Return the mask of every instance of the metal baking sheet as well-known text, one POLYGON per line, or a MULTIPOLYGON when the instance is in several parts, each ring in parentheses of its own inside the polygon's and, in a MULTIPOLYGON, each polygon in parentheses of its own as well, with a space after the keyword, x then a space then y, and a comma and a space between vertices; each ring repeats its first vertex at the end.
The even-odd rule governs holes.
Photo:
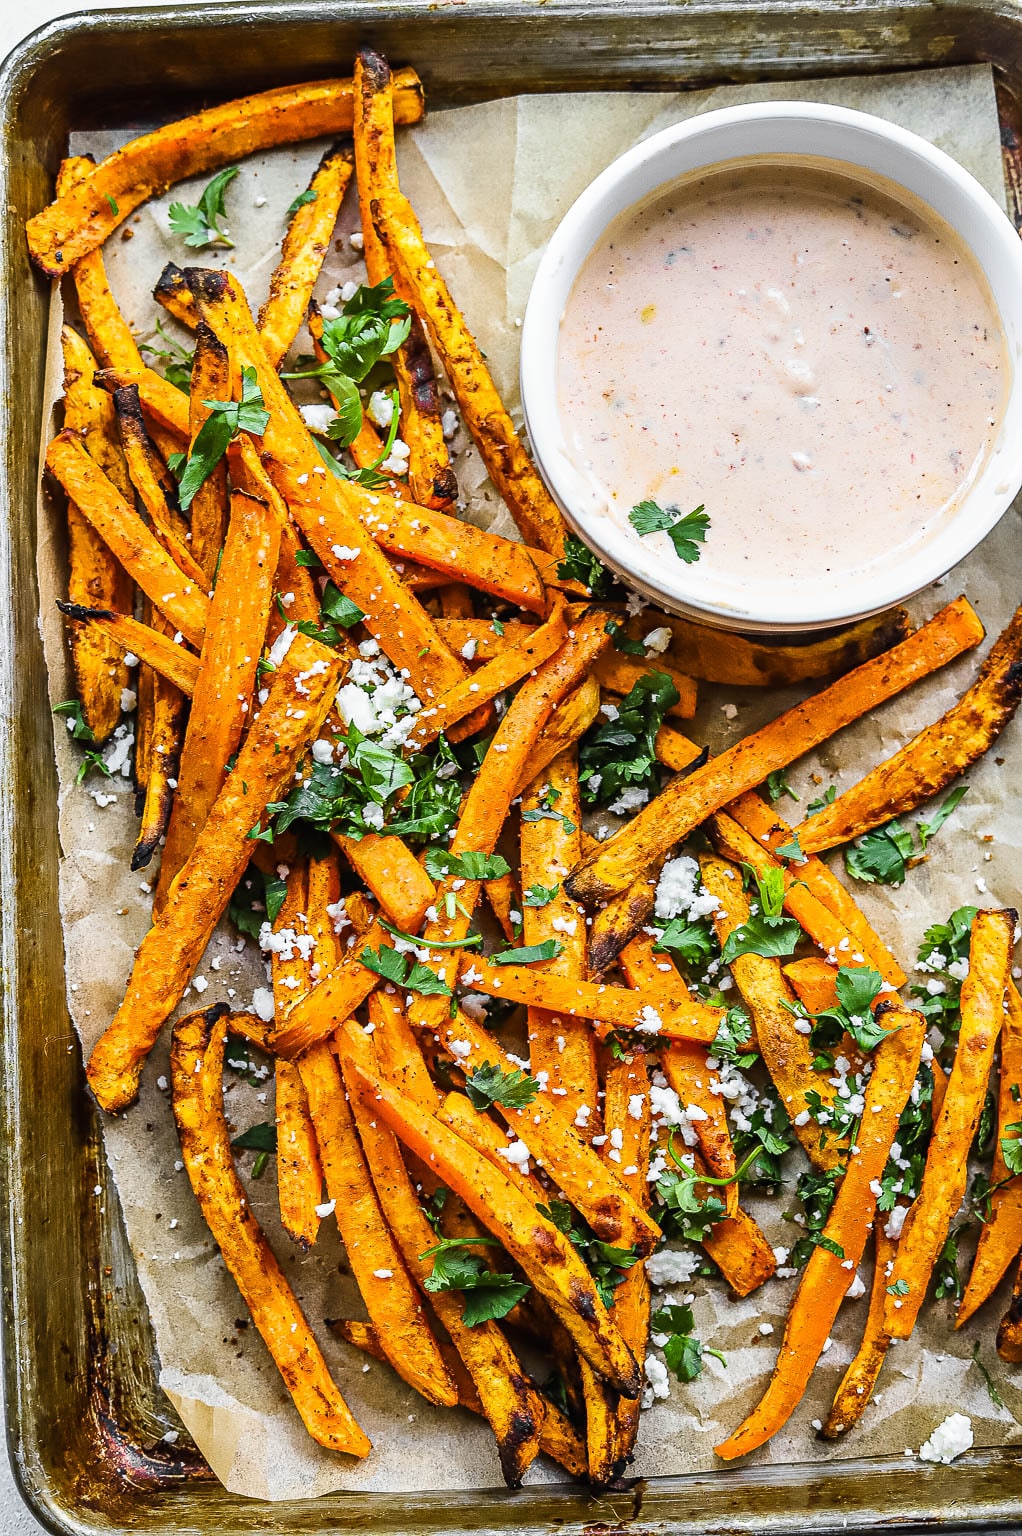
POLYGON ((451 1494, 334 1496, 312 1502, 264 1505, 227 1494, 185 1441, 159 1444, 172 1419, 158 1388, 150 1330, 111 1188, 106 1190, 96 1115, 86 1094, 64 1001, 51 726, 37 625, 34 501, 48 288, 28 266, 23 220, 45 203, 71 129, 127 126, 281 83, 345 73, 358 45, 370 40, 396 61, 416 64, 434 106, 549 89, 705 86, 724 81, 877 71, 984 61, 996 66, 1011 216, 1022 228, 1022 8, 1014 3, 829 4, 822 9, 806 0, 679 4, 602 0, 584 6, 549 0, 407 0, 401 5, 354 2, 343 9, 283 0, 180 13, 170 7, 72 16, 45 27, 12 53, 1 73, 3 213, 0 312, 5 387, 0 408, 0 874, 4 1092, 0 1100, 0 1161, 6 1390, 14 1467, 26 1498, 49 1528, 64 1532, 220 1533, 356 1531, 388 1536, 422 1536, 432 1532, 647 1536, 667 1532, 786 1532, 875 1528, 1018 1529, 1022 1522, 1020 1456, 1010 1450, 974 1452, 951 1468, 924 1467, 901 1456, 800 1467, 759 1467, 653 1481, 599 1497, 570 1486, 451 1494))

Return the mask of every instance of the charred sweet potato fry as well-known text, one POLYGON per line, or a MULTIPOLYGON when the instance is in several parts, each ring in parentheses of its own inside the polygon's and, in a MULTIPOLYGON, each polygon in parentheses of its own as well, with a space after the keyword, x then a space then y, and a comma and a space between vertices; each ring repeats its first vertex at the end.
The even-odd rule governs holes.
POLYGON ((787 711, 760 730, 748 736, 683 779, 674 780, 639 812, 632 822, 606 842, 574 871, 567 883, 570 894, 586 904, 606 900, 625 888, 646 868, 715 810, 764 781, 769 772, 785 767, 884 700, 889 699, 980 642, 984 628, 966 598, 959 598, 891 651, 863 664, 817 695, 787 711))
POLYGON ((435 1171, 503 1245, 570 1334, 582 1356, 626 1397, 637 1396, 641 1388, 641 1376, 632 1354, 609 1317, 587 1271, 570 1242, 518 1192, 509 1179, 435 1117, 390 1085, 358 1065, 352 1069, 360 1076, 376 1112, 411 1151, 435 1171))
POLYGON ((135 1099, 142 1066, 164 1023, 177 1004, 251 855, 251 834, 268 802, 277 798, 292 775, 298 757, 315 738, 336 690, 339 666, 331 652, 314 641, 298 635, 271 682, 268 699, 251 726, 233 774, 229 776, 170 892, 163 919, 147 933, 137 952, 126 996, 113 1020, 93 1049, 86 1074, 100 1105, 109 1112, 120 1112, 135 1099), (295 685, 303 672, 308 673, 300 695, 295 685), (321 659, 326 665, 315 675, 309 670, 321 659))
POLYGON ((171 1055, 173 1107, 187 1173, 207 1224, 295 1403, 307 1431, 322 1446, 365 1457, 372 1448, 333 1382, 319 1346, 254 1215, 234 1166, 223 1106, 222 1071, 227 1022, 216 1008, 182 1019, 175 1025, 171 1055))
POLYGON ((298 334, 329 246, 343 197, 354 170, 353 148, 350 136, 337 141, 324 154, 309 185, 311 196, 300 203, 291 216, 278 264, 271 278, 269 294, 259 314, 258 326, 268 358, 273 366, 279 367, 298 334))
POLYGON ((87 454, 75 433, 65 430, 49 445, 45 466, 88 520, 118 562, 189 643, 200 645, 210 604, 206 592, 187 579, 109 479, 87 454))
POLYGON ((280 523, 274 509, 237 490, 232 496, 229 528, 203 639, 200 662, 185 739, 179 781, 163 856, 157 902, 160 911, 176 874, 187 859, 221 789, 248 718, 271 603, 279 549, 280 523))
MULTIPOLYGON (((188 711, 188 698, 174 683, 156 672, 153 677, 152 713, 149 740, 147 744, 148 768, 140 826, 130 865, 132 870, 147 868, 167 832, 179 772, 188 711)), ((155 622, 166 630, 166 621, 157 615, 155 622)))
POLYGON ((130 479, 145 509, 153 532, 167 553, 186 577, 202 590, 208 590, 209 578, 192 555, 188 542, 189 528, 175 506, 176 488, 156 447, 147 430, 140 404, 137 385, 114 390, 112 398, 130 479))
MULTIPOLYGON (((106 394, 93 383, 94 358, 83 340, 68 326, 62 328, 66 428, 80 436, 88 453, 116 482, 123 495, 127 490, 127 474, 118 451, 112 406, 106 394)), ((75 604, 129 612, 132 601, 132 581, 71 496, 67 506, 69 602, 75 604)), ((120 719, 121 690, 129 683, 121 655, 104 634, 76 626, 71 637, 71 655, 78 695, 86 722, 99 742, 108 737, 120 719)))
POLYGON ((731 1290, 739 1297, 748 1296, 774 1275, 778 1265, 772 1249, 754 1218, 739 1205, 734 1213, 711 1227, 702 1243, 703 1248, 720 1269, 731 1290))
POLYGON ((1022 1002, 1014 982, 1009 980, 1006 990, 1006 1005, 1001 1035, 997 1126, 991 1173, 990 1213, 981 1227, 975 1256, 966 1289, 958 1310, 955 1327, 960 1327, 991 1296, 1022 1247, 1022 1176, 1010 1174, 1004 1150, 1019 1138, 1018 1126, 1022 1113, 1022 1002))
MULTIPOLYGON (((142 366, 141 356, 130 330, 114 299, 110 289, 101 252, 96 250, 75 262, 71 270, 82 320, 89 337, 90 345, 103 366, 136 368, 142 366)), ((95 163, 91 156, 68 157, 62 162, 56 181, 56 193, 59 197, 90 175, 95 170, 95 163)))
POLYGON ((893 1005, 883 1013, 888 1035, 877 1047, 873 1075, 866 1090, 861 1126, 823 1232, 826 1243, 813 1247, 791 1306, 772 1377, 762 1400, 735 1431, 714 1449, 722 1460, 732 1460, 759 1447, 782 1428, 801 1399, 836 1318, 841 1303, 863 1253, 875 1211, 878 1189, 919 1064, 925 1021, 922 1015, 893 1005))
POLYGON ((994 645, 972 685, 951 709, 912 739, 892 757, 874 767, 861 780, 797 828, 803 851, 818 852, 845 843, 888 821, 913 811, 948 785, 986 753, 1015 713, 1022 695, 1022 609, 1018 610, 994 645))
POLYGON ((396 268, 400 284, 428 326, 460 406, 464 422, 473 437, 487 469, 526 541, 559 556, 563 549, 565 530, 561 515, 524 450, 495 387, 480 350, 450 294, 424 242, 418 220, 406 199, 397 191, 381 191, 371 205, 372 220, 396 268))
POLYGON ((136 655, 142 662, 147 663, 189 697, 194 689, 199 663, 195 655, 154 627, 110 610, 78 606, 72 603, 58 603, 58 607, 76 625, 94 627, 107 638, 120 654, 126 652, 136 655))
MULTIPOLYGON (((231 364, 227 348, 204 322, 200 321, 196 328, 189 405, 189 456, 195 452, 197 438, 211 415, 209 402, 232 400, 231 364)), ((222 457, 194 494, 190 507, 192 550, 196 561, 212 582, 224 543, 229 515, 227 463, 222 457)))
POLYGON ((966 1189, 968 1156, 984 1101, 994 1052, 1001 1029, 1005 991, 1009 977, 1017 916, 1014 910, 987 910, 978 912, 972 924, 968 974, 961 986, 961 1029, 942 1111, 935 1123, 917 1198, 905 1219, 886 1300, 883 1327, 892 1338, 903 1339, 911 1335, 926 1295, 931 1272, 966 1189))
POLYGON ((183 451, 187 450, 189 434, 188 417, 189 403, 187 395, 166 380, 152 368, 144 366, 140 368, 109 368, 98 371, 95 376, 97 383, 110 392, 120 388, 137 387, 142 407, 151 430, 157 426, 173 437, 183 451))
MULTIPOLYGON (((362 48, 355 62, 353 127, 359 201, 367 276, 373 285, 392 275, 392 264, 372 222, 371 202, 385 192, 399 192, 394 133, 395 86, 386 59, 370 48, 362 48)), ((400 397, 402 435, 409 448, 409 488, 413 499, 427 507, 444 507, 456 499, 457 485, 442 430, 440 399, 428 344, 420 318, 413 314, 410 334, 393 359, 400 397)), ((405 298, 399 283, 395 290, 405 298)))
POLYGON ((678 701, 669 708, 668 714, 683 719, 690 719, 695 713, 697 698, 696 683, 664 657, 657 656, 648 661, 623 654, 611 646, 600 658, 595 669, 595 675, 602 688, 616 695, 626 695, 640 679, 653 670, 667 674, 671 679, 679 696, 678 701))
POLYGON ((1008 1363, 1017 1364, 1022 1363, 1022 1263, 1020 1263, 1013 1289, 1011 1302, 999 1326, 996 1341, 998 1355, 1008 1363))
MULTIPOLYGON (((49 277, 60 277, 82 256, 97 248, 143 201, 159 195, 177 182, 275 146, 350 132, 353 120, 352 81, 332 80, 278 88, 213 107, 132 140, 101 161, 91 173, 27 222, 28 244, 33 260, 49 277)), ((399 123, 417 122, 423 113, 422 87, 414 70, 401 70, 394 77, 394 118, 399 123)))
POLYGON ((879 1213, 873 1221, 874 1247, 874 1267, 868 1311, 861 1342, 842 1379, 820 1433, 827 1440, 837 1439, 857 1423, 871 1397, 891 1343, 890 1337, 883 1329, 883 1318, 888 1286, 897 1242, 886 1234, 887 1216, 879 1213))

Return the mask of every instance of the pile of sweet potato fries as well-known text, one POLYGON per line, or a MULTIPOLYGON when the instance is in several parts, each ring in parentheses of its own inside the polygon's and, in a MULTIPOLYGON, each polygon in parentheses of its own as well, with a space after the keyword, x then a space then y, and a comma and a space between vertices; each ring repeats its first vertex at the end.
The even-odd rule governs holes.
MULTIPOLYGON (((764 646, 645 608, 615 583, 567 528, 528 456, 397 182, 394 129, 423 115, 420 81, 365 50, 351 79, 284 88, 219 106, 136 139, 101 162, 66 160, 53 204, 28 221, 30 251, 41 270, 74 286, 83 332, 64 326, 65 423, 45 456, 51 484, 67 500, 68 636, 79 699, 64 706, 77 737, 98 748, 118 728, 125 689, 136 694, 135 773, 141 822, 133 868, 159 861, 152 918, 119 1010, 90 1056, 87 1079, 104 1111, 129 1110, 146 1061, 230 905, 254 890, 273 977, 274 1020, 215 1006, 173 1024, 172 1097, 186 1169, 206 1220, 312 1437, 357 1457, 371 1450, 251 1209, 236 1168, 221 1082, 227 1036, 242 1037, 274 1061, 278 1200, 283 1228, 303 1250, 335 1219, 369 1319, 333 1325, 436 1404, 467 1407, 492 1425, 506 1482, 515 1487, 539 1451, 599 1487, 621 1475, 634 1448, 651 1323, 645 1259, 668 1237, 698 1242, 732 1291, 746 1297, 774 1273, 779 1260, 741 1201, 742 1186, 780 1191, 779 1156, 797 1141, 808 1159, 798 1283, 768 1390, 717 1453, 727 1460, 759 1447, 787 1421, 803 1394, 872 1233, 877 1258, 868 1321, 822 1434, 847 1432, 864 1411, 890 1341, 911 1334, 967 1190, 967 1161, 995 1074, 982 1233, 958 1321, 985 1303, 1022 1247, 1022 1003, 1010 977, 1016 913, 964 908, 932 933, 922 1010, 899 999, 908 976, 820 853, 880 835, 892 861, 912 862, 897 821, 954 782, 996 740, 1022 690, 1022 614, 1016 616, 957 705, 864 778, 792 827, 777 815, 787 765, 984 640, 982 622, 962 597, 913 632, 901 611, 805 646, 764 646), (175 378, 148 366, 106 283, 102 244, 144 200, 251 153, 325 135, 337 139, 294 206, 268 297, 257 317, 228 269, 168 267, 154 298, 192 338, 175 378), (714 758, 681 733, 705 682, 817 690, 714 758), (443 422, 443 379, 522 540, 506 540, 461 520, 443 422), (347 185, 356 178, 367 283, 325 315, 312 298, 347 185), (317 437, 288 388, 298 372, 330 394, 335 412, 317 437), (604 841, 586 835, 586 810, 640 810, 604 841), (285 364, 304 326, 310 355, 304 369, 285 364), (723 1081, 751 1095, 739 1125, 723 1081), (694 878, 698 902, 672 906, 672 891, 694 878)), ((652 1326, 676 1375, 693 1380, 702 1350, 681 1307, 667 1307, 652 1326)), ((172 208, 193 249, 218 244, 226 178, 218 176, 196 208, 172 208)), ((1022 1361, 1022 1277, 997 1338, 1004 1359, 1022 1361)))

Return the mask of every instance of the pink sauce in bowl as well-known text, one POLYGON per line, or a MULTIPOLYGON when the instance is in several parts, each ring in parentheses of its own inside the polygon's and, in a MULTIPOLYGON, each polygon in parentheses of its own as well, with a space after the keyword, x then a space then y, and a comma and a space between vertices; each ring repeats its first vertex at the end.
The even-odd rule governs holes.
POLYGON ((776 605, 819 582, 864 579, 907 558, 951 518, 987 463, 1004 414, 1012 374, 997 306, 976 259, 948 224, 922 203, 884 179, 829 161, 763 156, 719 165, 687 177, 623 213, 604 232, 576 276, 564 309, 557 349, 557 398, 567 454, 592 493, 590 503, 647 556, 686 571, 665 531, 639 535, 628 520, 633 505, 650 500, 684 514, 701 505, 710 519, 697 566, 740 603, 750 581, 776 605))

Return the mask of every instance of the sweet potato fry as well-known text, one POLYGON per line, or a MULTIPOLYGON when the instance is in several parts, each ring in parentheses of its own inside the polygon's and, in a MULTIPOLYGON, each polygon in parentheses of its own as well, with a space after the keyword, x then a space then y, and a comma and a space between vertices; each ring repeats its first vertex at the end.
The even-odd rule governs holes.
POLYGON ((332 653, 314 641, 298 635, 271 682, 267 702, 255 718, 239 754, 236 770, 227 780, 169 894, 164 918, 147 933, 137 952, 125 999, 93 1050, 87 1069, 89 1082, 101 1106, 112 1113, 125 1109, 135 1098, 142 1066, 164 1023, 177 1004, 253 851, 250 834, 269 801, 276 799, 292 775, 298 757, 315 738, 336 690, 339 667, 332 653), (301 695, 295 685, 303 672, 307 674, 301 695), (309 670, 322 659, 324 670, 314 674, 309 670))
POLYGON ((602 654, 595 668, 595 675, 602 688, 616 695, 625 695, 647 673, 654 670, 665 673, 670 677, 679 695, 678 702, 670 707, 667 714, 684 719, 690 719, 696 711, 697 696, 696 683, 664 657, 655 655, 648 661, 623 654, 612 647, 602 654))
MULTIPOLYGON (((708 821, 714 847, 737 867, 746 864, 761 874, 771 868, 782 870, 784 883, 784 907, 800 924, 809 937, 840 964, 852 967, 869 964, 869 959, 859 947, 858 936, 851 933, 827 905, 819 899, 802 879, 803 862, 788 862, 774 857, 766 847, 726 813, 717 812, 708 821)), ((887 955, 887 966, 881 974, 894 988, 904 983, 905 976, 901 968, 887 955)))
POLYGON ((996 1341, 998 1355, 1008 1363, 1017 1364, 1022 1363, 1022 1263, 1020 1263, 1013 1289, 1011 1302, 999 1326, 996 1341))
MULTIPOLYGON (((855 940, 855 946, 892 986, 899 988, 906 979, 904 971, 883 941, 875 932, 850 893, 824 862, 810 854, 797 865, 798 880, 840 921, 855 940)), ((758 794, 746 793, 727 805, 727 813, 761 844, 772 852, 792 841, 794 830, 758 794)))
POLYGON ((371 205, 372 221, 396 268, 400 285, 410 296, 416 312, 427 323, 466 422, 489 473, 526 542, 560 556, 566 531, 560 513, 526 454, 499 397, 480 350, 452 298, 424 242, 418 220, 406 199, 397 191, 381 191, 371 205))
MULTIPOLYGON (((501 620, 499 631, 491 620, 468 617, 451 617, 445 612, 437 621, 438 630, 449 646, 460 654, 467 645, 471 645, 472 653, 471 660, 478 664, 495 659, 507 645, 517 645, 534 629, 533 623, 515 619, 501 620)), ((443 593, 440 600, 443 607, 443 593)))
MULTIPOLYGON (((117 445, 113 410, 107 395, 92 382, 96 364, 88 347, 69 326, 62 327, 66 428, 80 435, 91 458, 112 477, 122 493, 128 493, 127 473, 117 445)), ((132 602, 132 581, 71 497, 67 509, 68 549, 68 594, 70 603, 104 607, 129 612, 132 602)), ((104 635, 76 627, 69 640, 77 693, 85 719, 97 741, 104 741, 119 722, 121 693, 129 680, 121 656, 104 635)))
POLYGON ((326 1184, 352 1273, 394 1370, 429 1401, 446 1406, 456 1405, 457 1395, 426 1316, 420 1296, 381 1209, 357 1131, 337 1062, 329 1045, 321 1042, 305 1053, 298 1064, 318 1142, 326 1184))
POLYGON ((589 676, 556 707, 542 733, 534 744, 532 756, 524 765, 515 787, 515 794, 520 795, 536 775, 544 770, 559 754, 575 744, 590 726, 599 712, 600 694, 598 685, 593 677, 589 676))
POLYGON ((360 839, 333 834, 335 841, 356 873, 377 898, 386 916, 405 932, 416 933, 436 895, 436 888, 408 845, 400 837, 369 834, 360 839))
MULTIPOLYGON (((657 613, 657 623, 669 627, 673 637, 669 653, 677 667, 698 681, 743 687, 781 687, 836 677, 876 657, 904 640, 909 634, 909 618, 905 609, 895 609, 865 620, 848 629, 807 644, 773 645, 702 625, 674 615, 657 613)), ((630 638, 641 640, 649 627, 648 618, 626 620, 625 629, 630 638)))
POLYGON ((197 656, 153 627, 110 610, 78 606, 72 603, 58 603, 58 607, 77 625, 94 627, 111 641, 119 653, 129 652, 151 666, 163 677, 172 682, 189 698, 194 688, 199 665, 197 656))
MULTIPOLYGON (((254 694, 257 666, 264 642, 279 549, 280 523, 274 509, 237 490, 231 497, 231 518, 216 587, 212 598, 182 756, 181 771, 161 866, 157 905, 161 912, 172 882, 188 856, 228 773, 228 765, 239 744, 254 694)), ((299 693, 306 681, 299 678, 299 693)))
POLYGON ((735 1212, 710 1228, 702 1244, 709 1257, 716 1263, 733 1292, 739 1297, 746 1297, 772 1277, 776 1270, 777 1264, 772 1248, 754 1218, 739 1205, 735 1212))
POLYGON ((407 1018, 403 997, 387 984, 370 995, 368 1002, 369 1020, 373 1027, 373 1044, 380 1072, 404 1093, 432 1111, 438 1103, 438 1091, 431 1078, 416 1035, 407 1018))
POLYGON ((842 1379, 820 1433, 822 1439, 835 1440, 858 1422, 873 1392, 891 1342, 890 1337, 883 1329, 883 1317, 888 1285, 897 1242, 888 1236, 885 1230, 889 1217, 879 1213, 873 1221, 874 1249, 874 1267, 868 1312, 861 1342, 842 1379))
MULTIPOLYGON (((284 899, 273 927, 277 937, 270 956, 275 1018, 282 1021, 295 1003, 310 989, 310 963, 329 971, 337 961, 337 945, 332 923, 325 909, 328 902, 339 900, 339 881, 334 860, 317 861, 314 889, 309 862, 301 859, 290 867, 284 899), (296 942, 286 943, 287 934, 313 938, 313 948, 306 956, 296 942)), ((296 1064, 278 1058, 275 1063, 275 1114, 277 1133, 276 1165, 278 1200, 282 1227, 304 1253, 316 1242, 321 1219, 316 1208, 322 1204, 323 1173, 307 1094, 296 1064)))
POLYGON ((490 964, 478 957, 464 956, 459 980, 477 992, 562 1013, 590 1018, 609 1029, 635 1030, 666 1039, 694 1040, 709 1043, 717 1033, 723 1011, 693 1000, 679 977, 674 985, 651 991, 636 991, 616 986, 557 976, 543 969, 543 961, 538 967, 490 964))
MULTIPOLYGON (((104 366, 141 367, 141 358, 138 348, 109 288, 102 254, 97 250, 73 264, 72 273, 81 317, 89 337, 90 346, 104 366)), ((92 156, 66 157, 58 171, 55 190, 59 197, 90 175, 96 169, 92 156)))
POLYGON ((233 1162, 223 1106, 222 1073, 227 1022, 219 1007, 182 1019, 175 1025, 171 1055, 174 1112, 188 1176, 209 1228, 295 1403, 306 1429, 320 1445, 365 1457, 372 1448, 334 1384, 317 1342, 250 1207, 233 1162))
POLYGON ((515 935, 515 926, 511 916, 512 910, 520 914, 521 900, 519 888, 511 873, 485 881, 483 888, 488 902, 506 940, 510 943, 515 935))
POLYGON ((446 1125, 497 1168, 508 1176, 513 1184, 533 1202, 546 1202, 547 1191, 527 1165, 515 1164, 502 1155, 509 1145, 508 1136, 488 1115, 475 1110, 465 1093, 452 1092, 447 1094, 435 1112, 439 1120, 446 1125))
POLYGON ((700 760, 706 756, 706 749, 698 746, 680 732, 669 726, 662 726, 658 732, 654 743, 657 760, 670 770, 677 773, 700 765, 700 760))
MULTIPOLYGON (((553 940, 561 945, 561 953, 547 964, 550 972, 565 978, 585 978, 586 968, 585 914, 562 893, 561 881, 580 856, 581 809, 576 753, 569 751, 555 758, 533 782, 523 796, 520 841, 520 864, 523 893, 534 887, 554 887, 554 894, 538 906, 525 899, 522 906, 522 942, 529 946, 553 940), (542 810, 544 797, 551 797, 560 814, 561 820, 529 819, 542 810)), ((587 1106, 583 1135, 597 1133, 601 1122, 594 1034, 585 1018, 532 1005, 528 1015, 529 1055, 532 1073, 546 1072, 546 1090, 563 1098, 565 1111, 574 1119, 580 1106, 587 1106)))
POLYGON ((987 752, 1016 711, 1022 695, 1022 609, 1018 610, 988 655, 976 679, 955 705, 888 759, 872 768, 861 780, 797 828, 803 851, 818 852, 853 840, 873 828, 914 810, 948 785, 987 752))
POLYGON ((112 398, 129 475, 148 516, 152 530, 167 553, 186 577, 202 590, 209 590, 209 579, 193 556, 187 542, 190 529, 174 506, 176 489, 158 451, 147 430, 140 404, 137 386, 127 386, 114 391, 112 398))
POLYGON ((141 404, 151 431, 158 427, 172 436, 182 450, 187 450, 189 433, 188 424, 188 396, 167 381, 151 367, 143 366, 139 368, 109 368, 97 371, 95 375, 96 382, 109 392, 133 386, 137 388, 141 404))
POLYGON ((592 977, 600 977, 611 966, 631 940, 649 920, 654 908, 658 871, 654 869, 643 870, 624 890, 596 910, 589 933, 589 970, 592 977))
POLYGON ((929 1276, 966 1189, 968 1155, 983 1105, 995 1048, 1001 1030, 1005 990, 1009 976, 1017 915, 1012 909, 978 911, 972 926, 968 973, 961 990, 961 1023, 956 1053, 941 1114, 935 1122, 917 1198, 905 1219, 886 1300, 883 1327, 894 1339, 910 1337, 927 1292, 929 1276))
MULTIPOLYGON (((231 365, 227 347, 201 319, 195 330, 195 347, 189 401, 189 457, 194 452, 197 438, 212 413, 207 401, 226 401, 232 398, 231 365)), ((192 551, 197 562, 212 582, 225 539, 229 513, 227 471, 227 461, 222 457, 195 493, 191 505, 192 551)))
MULTIPOLYGON (((360 214, 368 279, 374 285, 391 274, 392 263, 373 225, 371 206, 373 199, 388 191, 399 192, 394 136, 394 84, 386 60, 374 50, 363 47, 355 61, 353 122, 360 214)), ((429 347, 420 319, 413 314, 411 332, 393 360, 400 395, 402 436, 409 448, 409 487, 413 499, 426 506, 446 506, 457 498, 457 485, 442 430, 440 400, 429 347)), ((401 297, 405 297, 399 284, 395 287, 401 297)))
POLYGON ((1001 1035, 999 1096, 996 1137, 990 1177, 993 1191, 990 1197, 990 1214, 982 1226, 968 1283, 957 1313, 955 1327, 960 1327, 991 1296, 1022 1247, 1022 1176, 1012 1176, 1005 1160, 1004 1143, 1011 1144, 1019 1138, 1017 1127, 1022 1115, 1022 1000, 1014 983, 1009 979, 1006 990, 1006 1005, 1001 1035))
POLYGON ((398 502, 381 491, 371 491, 352 483, 351 493, 366 527, 378 545, 393 558, 407 557, 450 576, 457 576, 468 585, 508 601, 539 616, 547 612, 547 592, 528 548, 447 514, 403 500, 398 502))
POLYGON ((365 947, 377 947, 388 938, 386 931, 374 922, 364 936, 345 955, 333 971, 320 979, 312 990, 294 1007, 285 1024, 273 1037, 274 1053, 287 1059, 296 1059, 312 1046, 329 1039, 338 1023, 359 1008, 379 982, 379 975, 360 964, 358 957, 365 947))
POLYGON ((440 612, 445 619, 474 620, 474 606, 470 587, 463 582, 453 582, 439 591, 440 612))
POLYGON ((446 648, 429 616, 402 583, 383 555, 366 535, 345 484, 327 473, 302 419, 265 355, 242 292, 228 274, 191 269, 186 273, 195 302, 211 326, 230 347, 236 368, 253 366, 270 420, 261 440, 261 458, 288 504, 292 516, 333 580, 363 610, 366 625, 397 669, 406 669, 409 681, 424 704, 438 697, 466 676, 468 668, 446 648))
MULTIPOLYGON (((804 1150, 817 1167, 828 1170, 842 1165, 846 1149, 809 1114, 808 1093, 817 1093, 825 1110, 831 1110, 837 1092, 827 1073, 813 1070, 814 1054, 806 1034, 800 1032, 792 1007, 794 999, 785 981, 779 960, 750 953, 741 955, 731 963, 732 975, 750 1014, 756 1044, 804 1150)), ((743 891, 739 871, 724 861, 709 855, 699 858, 703 884, 720 902, 713 920, 718 939, 724 944, 732 931, 748 921, 751 906, 743 891)))
POLYGON ((925 677, 983 639, 983 627, 967 599, 959 598, 891 651, 857 668, 817 695, 787 711, 683 779, 674 780, 639 812, 633 821, 604 844, 569 877, 568 891, 580 901, 595 904, 626 888, 633 879, 715 810, 763 781, 769 772, 785 767, 872 708, 925 677))
POLYGON ((882 1013, 889 1034, 876 1048, 874 1071, 867 1088, 861 1126, 823 1233, 827 1244, 813 1247, 791 1306, 771 1380, 760 1403, 726 1441, 714 1448, 718 1457, 730 1461, 759 1447, 782 1428, 802 1397, 837 1316, 840 1305, 862 1256, 875 1212, 878 1186, 916 1075, 925 1028, 924 1016, 893 1004, 882 1013))
MULTIPOLYGON (((456 1370, 448 1352, 441 1350, 461 1400, 467 1375, 479 1411, 486 1415, 496 1436, 503 1474, 508 1486, 518 1486, 540 1447, 545 1405, 526 1378, 508 1342, 493 1320, 469 1327, 463 1322, 464 1300, 456 1291, 431 1293, 432 1308, 450 1336, 460 1370, 456 1370)), ((337 1034, 337 1048, 355 1119, 381 1204, 412 1274, 422 1289, 433 1270, 432 1260, 420 1257, 436 1245, 436 1235, 423 1213, 419 1198, 405 1165, 397 1138, 376 1113, 375 1099, 364 1093, 353 1069, 360 1061, 371 1073, 379 1070, 370 1038, 350 1019, 337 1034)))
POLYGON ((148 867, 167 831, 178 777, 188 710, 187 697, 176 685, 159 674, 154 674, 151 729, 147 745, 148 765, 145 797, 139 831, 130 864, 133 871, 148 867))
MULTIPOLYGON (((278 88, 209 108, 130 141, 100 162, 90 174, 27 222, 28 244, 34 262, 50 277, 60 277, 80 257, 100 246, 115 228, 143 202, 166 191, 174 183, 223 166, 246 156, 279 145, 350 132, 353 120, 352 81, 332 80, 278 88)), ((423 112, 422 87, 414 70, 401 70, 394 75, 394 119, 401 124, 419 121, 423 112)))
POLYGON ((503 1245, 570 1334, 580 1354, 625 1396, 637 1396, 641 1388, 641 1376, 631 1352, 610 1320, 588 1272, 569 1240, 516 1189, 511 1181, 433 1115, 358 1064, 352 1069, 360 1076, 376 1112, 411 1151, 435 1171, 503 1245))
POLYGON ((437 699, 435 703, 419 712, 408 745, 420 750, 476 710, 482 702, 488 702, 519 682, 548 660, 563 644, 567 635, 563 602, 553 604, 549 621, 531 631, 521 644, 508 646, 503 653, 437 699))
POLYGON ((181 324, 193 331, 198 321, 197 312, 182 271, 175 263, 169 262, 164 268, 153 290, 153 298, 158 303, 181 324))
POLYGON ((90 458, 74 433, 66 430, 57 436, 47 449, 46 466, 94 528, 115 558, 190 644, 200 645, 210 603, 205 591, 190 583, 103 472, 90 458))
MULTIPOLYGON (((543 1421, 540 1431, 540 1449, 573 1477, 583 1479, 586 1473, 585 1448, 564 1412, 550 1401, 545 1400, 543 1421)), ((328 1320, 328 1324, 348 1343, 377 1360, 387 1363, 378 1337, 371 1325, 358 1320, 328 1320)), ((441 1349, 458 1389, 460 1406, 480 1416, 484 1415, 483 1406, 469 1372, 452 1346, 441 1343, 441 1349)))
POLYGON ((280 259, 271 278, 269 294, 259 314, 258 326, 268 358, 273 366, 279 367, 298 334, 330 243, 341 203, 354 169, 353 147, 349 136, 337 141, 325 152, 309 185, 310 198, 300 204, 291 216, 280 259))

